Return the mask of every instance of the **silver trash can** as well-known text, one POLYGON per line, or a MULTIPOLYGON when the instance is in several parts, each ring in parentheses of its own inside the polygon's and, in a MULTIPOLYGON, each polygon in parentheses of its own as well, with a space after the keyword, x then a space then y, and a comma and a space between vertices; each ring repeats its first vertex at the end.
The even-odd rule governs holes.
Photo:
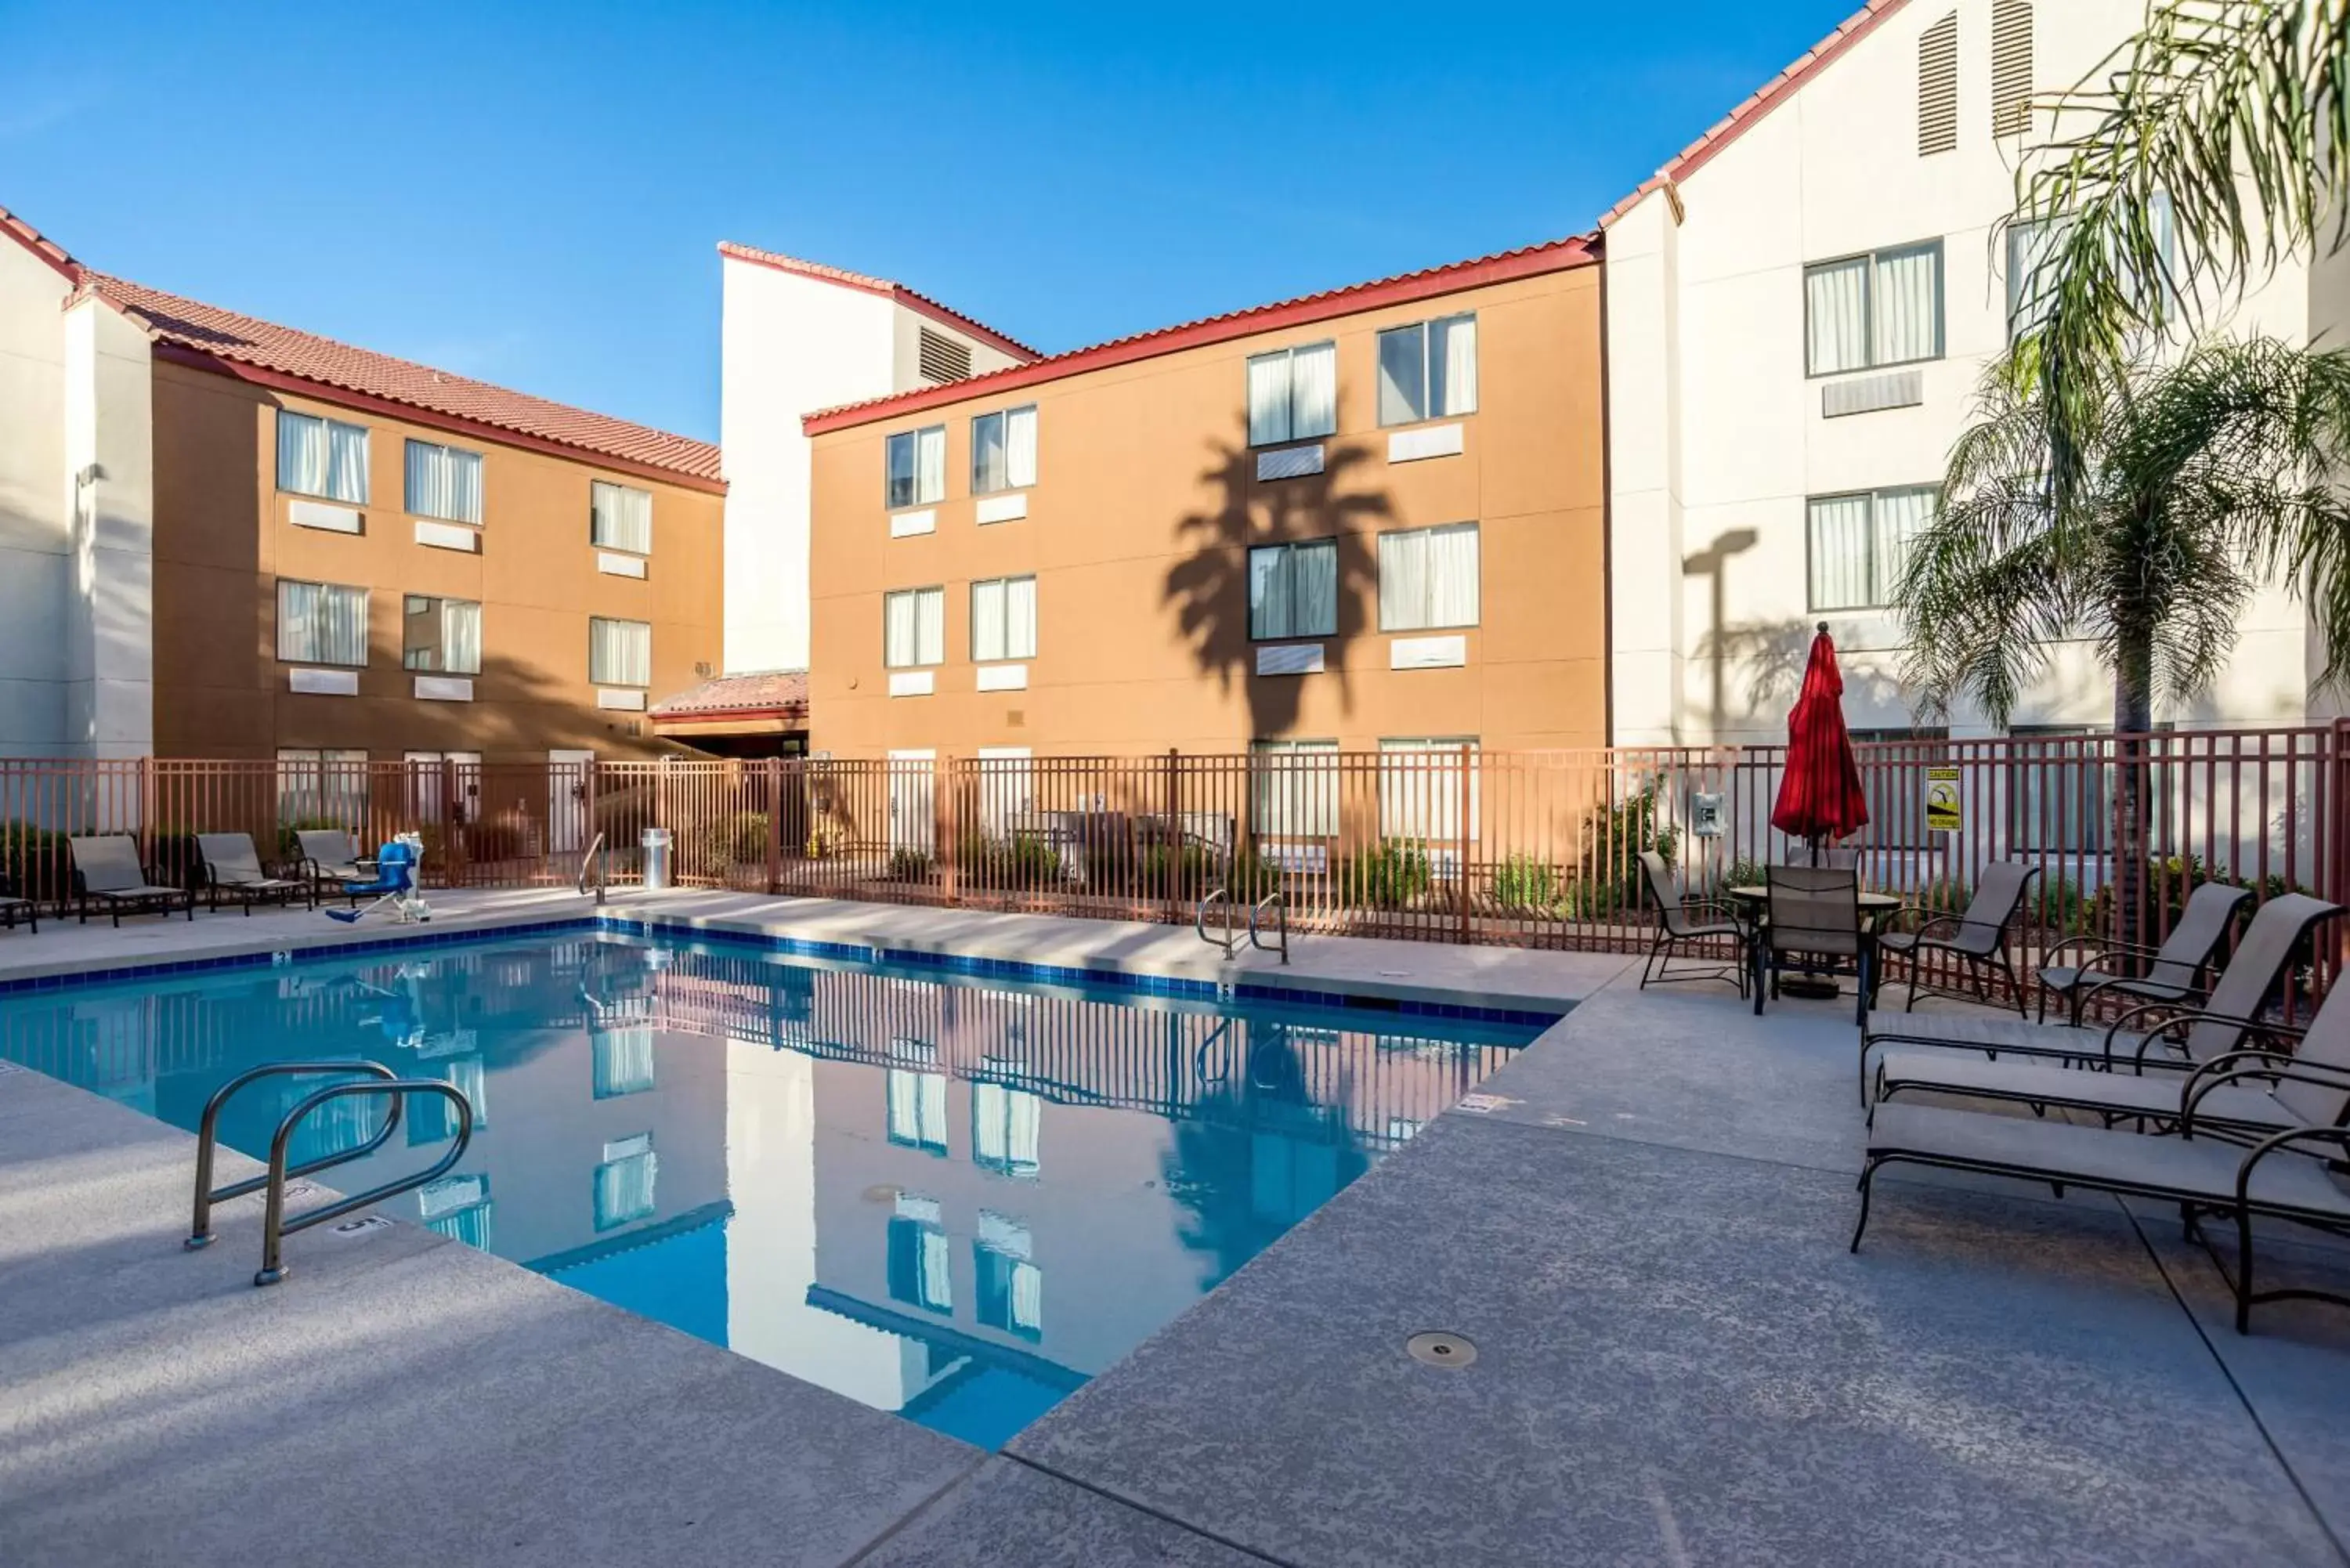
POLYGON ((647 890, 665 890, 671 888, 671 830, 664 827, 649 827, 642 830, 640 840, 642 861, 641 887, 647 890))

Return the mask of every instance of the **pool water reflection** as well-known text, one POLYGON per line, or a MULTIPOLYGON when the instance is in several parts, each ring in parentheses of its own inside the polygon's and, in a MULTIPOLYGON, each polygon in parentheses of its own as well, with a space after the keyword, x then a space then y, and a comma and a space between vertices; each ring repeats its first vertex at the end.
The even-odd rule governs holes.
MULTIPOLYGON (((275 1059, 362 1056, 461 1087, 478 1118, 473 1144, 454 1173, 390 1205, 435 1231, 867 1403, 993 1449, 1191 1303, 1496 1067, 1535 1030, 1359 1010, 1307 1010, 888 970, 588 931, 29 996, 0 1002, 0 1054, 190 1128, 213 1088, 244 1068, 275 1059)), ((348 1191, 430 1162, 448 1130, 440 1103, 417 1098, 390 1147, 325 1178, 348 1191)), ((225 1142, 257 1156, 283 1112, 320 1081, 286 1077, 246 1089, 222 1121, 225 1142)), ((358 1145, 380 1125, 381 1102, 353 1096, 324 1106, 293 1140, 296 1160, 358 1145)))

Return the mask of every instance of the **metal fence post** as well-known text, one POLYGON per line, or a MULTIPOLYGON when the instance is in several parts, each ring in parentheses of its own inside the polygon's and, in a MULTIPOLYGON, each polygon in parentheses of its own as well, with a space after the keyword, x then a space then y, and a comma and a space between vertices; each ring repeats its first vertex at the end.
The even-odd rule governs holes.
POLYGON ((1456 783, 1456 940, 1464 945, 1469 941, 1471 929, 1470 861, 1471 826, 1470 819, 1472 794, 1471 786, 1471 748, 1465 742, 1458 746, 1459 774, 1456 783))
POLYGON ((1184 844, 1180 821, 1180 753, 1172 746, 1166 753, 1163 779, 1163 798, 1166 821, 1166 887, 1164 919, 1169 923, 1180 923, 1183 918, 1181 869, 1184 844))
POLYGON ((951 909, 957 906, 959 896, 958 870, 959 857, 959 804, 955 797, 955 763, 951 754, 942 754, 934 764, 933 791, 940 825, 939 838, 941 853, 942 888, 944 904, 951 909))
POLYGON ((766 792, 767 813, 765 857, 765 890, 771 896, 779 894, 782 883, 782 863, 783 774, 781 758, 771 757, 766 760, 766 792))

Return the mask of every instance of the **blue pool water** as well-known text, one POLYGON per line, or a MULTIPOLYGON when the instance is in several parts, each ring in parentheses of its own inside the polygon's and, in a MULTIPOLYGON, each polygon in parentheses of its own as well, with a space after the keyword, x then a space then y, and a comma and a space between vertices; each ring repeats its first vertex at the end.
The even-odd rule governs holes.
MULTIPOLYGON (((1480 1080, 1540 1025, 1176 996, 787 956, 764 950, 579 929, 0 998, 0 1054, 192 1129, 210 1092, 240 1070, 276 1059, 365 1057, 462 1088, 479 1118, 471 1149, 452 1175, 392 1201, 393 1210, 625 1308, 973 1443, 993 1449, 1188 1306, 1480 1080)), ((420 1098, 388 1147, 321 1178, 348 1191, 432 1162, 445 1135, 442 1108, 420 1098)), ((285 1077, 248 1087, 223 1119, 224 1141, 258 1157, 282 1113, 321 1081, 285 1077)), ((379 1127, 382 1103, 359 1096, 328 1104, 296 1137, 296 1160, 355 1146, 379 1127)), ((306 1250, 351 1244, 314 1231, 287 1241, 296 1290, 306 1250)))

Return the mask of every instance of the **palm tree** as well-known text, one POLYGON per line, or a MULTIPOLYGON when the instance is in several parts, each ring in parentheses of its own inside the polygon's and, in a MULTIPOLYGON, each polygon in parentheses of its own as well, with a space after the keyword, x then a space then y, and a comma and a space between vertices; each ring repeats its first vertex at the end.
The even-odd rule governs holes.
MULTIPOLYGON (((2002 728, 2062 640, 2086 639, 2114 679, 2113 729, 2123 738, 2114 800, 2119 938, 2133 940, 2146 852, 2140 823, 2145 741, 2157 704, 2178 705, 2208 691, 2235 645, 2240 611, 2263 583, 2300 586, 2329 631, 2350 623, 2350 502, 2327 475, 2350 447, 2350 352, 2298 350, 2272 339, 2199 341, 2163 361, 2142 356, 2096 382, 2097 399, 2064 408, 2033 374, 2034 346, 2022 341, 1985 375, 1974 423, 1951 449, 1939 512, 1914 540, 1895 597, 1910 649, 1905 676, 1929 714, 1965 696, 2002 728), (2076 467, 2070 488, 2055 483, 2049 459, 2062 430, 2076 467)), ((2328 638, 2331 649, 2350 649, 2350 639, 2328 638)))

